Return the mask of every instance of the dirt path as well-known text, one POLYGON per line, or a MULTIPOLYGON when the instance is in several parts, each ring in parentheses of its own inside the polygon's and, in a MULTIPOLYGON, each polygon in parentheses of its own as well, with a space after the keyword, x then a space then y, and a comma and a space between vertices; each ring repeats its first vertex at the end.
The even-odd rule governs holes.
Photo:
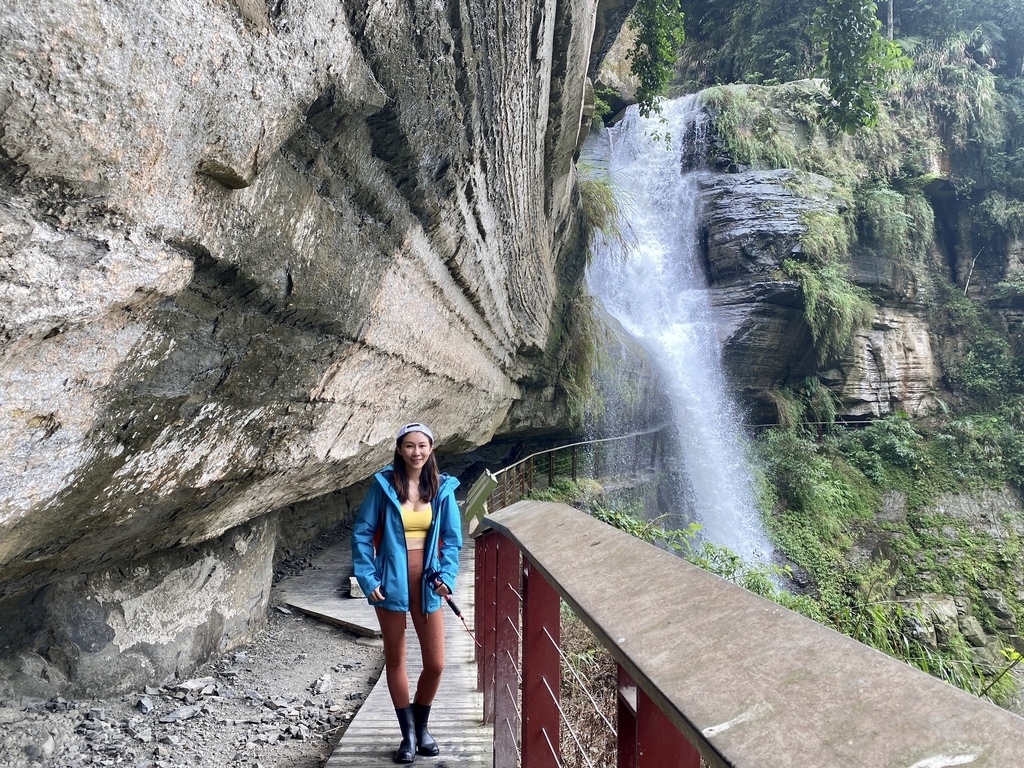
POLYGON ((129 766, 133 768, 160 768, 242 766, 246 768, 318 768, 326 762, 343 731, 381 672, 383 659, 379 640, 369 640, 292 612, 278 604, 274 588, 266 628, 249 645, 229 653, 196 671, 190 680, 160 688, 151 688, 128 695, 90 701, 30 700, 0 702, 0 765, 18 768, 33 766, 76 768, 83 766, 129 766))

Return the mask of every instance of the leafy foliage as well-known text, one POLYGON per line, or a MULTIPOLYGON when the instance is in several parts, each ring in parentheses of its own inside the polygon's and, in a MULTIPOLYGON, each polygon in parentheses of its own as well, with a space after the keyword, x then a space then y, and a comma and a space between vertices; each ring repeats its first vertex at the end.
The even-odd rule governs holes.
POLYGON ((981 42, 982 29, 978 28, 968 32, 959 32, 947 38, 923 44, 914 56, 914 66, 898 78, 899 87, 894 94, 894 102, 903 106, 914 104, 925 107, 936 116, 941 134, 956 149, 964 149, 971 142, 981 140, 1000 142, 1002 137, 1002 122, 997 106, 996 80, 990 71, 976 62, 973 53, 981 42))
POLYGON ((946 288, 941 297, 940 308, 933 321, 937 332, 956 335, 960 343, 947 353, 943 364, 955 392, 967 395, 987 405, 1008 401, 1024 387, 1024 350, 1012 347, 996 318, 982 303, 966 296, 956 288, 946 288))
POLYGON ((628 22, 636 33, 636 40, 628 55, 631 65, 631 72, 640 82, 636 97, 640 114, 645 117, 660 111, 658 100, 666 91, 679 50, 685 38, 681 0, 638 0, 628 22))
POLYGON ((998 588, 1014 602, 1013 562, 1018 564, 1024 540, 1015 522, 1001 522, 995 533, 971 528, 964 518, 934 511, 935 500, 943 493, 977 491, 1013 482, 1020 486, 1024 428, 1021 404, 993 413, 946 421, 927 427, 898 414, 857 430, 835 428, 822 439, 814 430, 772 429, 758 436, 758 454, 775 493, 769 497, 772 537, 791 560, 808 574, 813 585, 816 613, 807 613, 840 631, 974 693, 1005 702, 1013 692, 1013 683, 973 656, 959 632, 938 644, 924 631, 931 621, 926 603, 907 594, 938 593, 969 596, 979 619, 991 633, 996 629, 980 590, 998 588), (905 518, 876 519, 884 493, 905 499, 905 518), (869 542, 878 542, 872 557, 857 554, 869 542))
MULTIPOLYGON (((965 519, 930 508, 938 494, 1024 481, 1024 404, 1022 400, 998 412, 926 426, 898 414, 858 430, 834 428, 822 437, 818 430, 772 429, 761 433, 756 445, 764 476, 774 491, 763 496, 770 529, 777 545, 811 582, 800 595, 779 587, 793 576, 790 568, 748 564, 727 548, 701 541, 698 524, 679 529, 665 528, 666 518, 647 520, 636 505, 610 503, 597 482, 559 480, 548 490, 534 491, 531 497, 573 504, 591 515, 645 541, 679 553, 690 562, 973 693, 1004 703, 1015 694, 1015 683, 1005 672, 1021 660, 1011 651, 1003 652, 1004 661, 985 662, 976 657, 958 630, 937 639, 927 598, 912 595, 938 592, 969 597, 983 626, 992 633, 995 619, 982 596, 982 589, 1001 589, 1018 617, 1023 615, 1010 569, 1024 557, 1024 530, 1007 519, 995 533, 970 529, 965 519), (884 495, 896 492, 906 499, 905 518, 879 522, 876 516, 884 495), (887 543, 868 557, 854 553, 883 538, 887 543)), ((569 655, 579 672, 589 670, 598 675, 603 652, 595 646, 585 646, 569 655)), ((800 397, 811 397, 819 385, 809 381, 800 397)))
POLYGON ((851 134, 859 128, 877 125, 879 110, 878 95, 880 84, 888 82, 890 75, 897 69, 909 66, 910 61, 903 56, 898 44, 884 38, 880 33, 881 23, 877 17, 877 4, 871 0, 827 0, 815 15, 811 33, 823 52, 823 70, 828 81, 829 99, 823 106, 822 115, 826 121, 851 134))
POLYGON ((772 110, 765 107, 754 95, 763 90, 752 86, 711 87, 702 94, 703 103, 713 115, 713 132, 725 142, 725 154, 736 163, 761 168, 799 167, 796 148, 788 137, 779 130, 778 122, 772 110))
POLYGON ((626 238, 619 201, 621 197, 617 195, 609 177, 597 174, 584 167, 579 180, 579 186, 582 209, 582 222, 587 243, 587 264, 591 261, 594 249, 601 238, 607 241, 623 243, 626 238))
POLYGON ((874 307, 866 291, 852 284, 847 278, 843 267, 835 261, 818 267, 806 261, 787 259, 783 264, 783 270, 786 274, 799 280, 803 289, 805 314, 818 354, 820 364, 835 359, 847 349, 857 330, 867 325, 873 317, 874 307))

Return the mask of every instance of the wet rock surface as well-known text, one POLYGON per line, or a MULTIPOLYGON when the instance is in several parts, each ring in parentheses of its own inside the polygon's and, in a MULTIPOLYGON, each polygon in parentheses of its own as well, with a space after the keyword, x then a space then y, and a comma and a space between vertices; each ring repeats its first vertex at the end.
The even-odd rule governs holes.
MULTIPOLYGON (((724 363, 735 388, 757 417, 772 419, 773 408, 764 393, 813 374, 817 368, 809 325, 805 318, 803 292, 799 283, 782 270, 786 259, 800 256, 808 215, 836 215, 844 204, 831 181, 815 174, 783 169, 700 174, 710 300, 717 314, 724 363)), ((817 374, 839 396, 845 415, 878 417, 901 409, 914 415, 933 405, 940 374, 929 335, 928 308, 916 302, 916 287, 884 273, 886 264, 868 264, 868 255, 861 253, 850 271, 853 282, 889 296, 891 303, 879 308, 870 326, 857 331, 848 354, 832 369, 817 374)))
POLYGON ((355 636, 300 615, 271 610, 266 629, 244 648, 227 654, 202 667, 192 678, 104 699, 28 698, 0 701, 0 764, 11 768, 133 765, 138 768, 176 768, 180 766, 312 767, 323 765, 383 668, 382 650, 375 641, 357 640, 355 636))

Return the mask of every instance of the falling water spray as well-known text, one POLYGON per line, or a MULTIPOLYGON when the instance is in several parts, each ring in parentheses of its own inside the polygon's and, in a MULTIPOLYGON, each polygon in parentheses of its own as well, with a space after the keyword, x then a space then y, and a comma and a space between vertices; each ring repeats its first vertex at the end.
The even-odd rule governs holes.
POLYGON ((588 276, 591 292, 602 300, 608 310, 635 337, 645 345, 666 382, 680 443, 682 484, 678 495, 680 511, 702 523, 706 539, 727 546, 748 561, 767 561, 771 548, 760 522, 751 475, 746 461, 739 409, 729 395, 721 363, 719 338, 708 294, 698 233, 700 221, 697 169, 687 167, 687 157, 703 157, 707 117, 695 95, 665 102, 661 117, 641 118, 633 106, 619 124, 591 137, 587 149, 587 160, 610 174, 617 197, 621 197, 630 231, 625 243, 602 243, 598 248, 588 276))

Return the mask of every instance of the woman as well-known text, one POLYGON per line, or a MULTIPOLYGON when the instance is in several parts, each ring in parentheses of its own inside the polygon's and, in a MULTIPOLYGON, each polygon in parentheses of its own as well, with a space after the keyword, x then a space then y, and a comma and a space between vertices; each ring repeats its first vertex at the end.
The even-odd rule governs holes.
POLYGON ((440 683, 444 662, 442 598, 454 590, 462 544, 459 511, 453 494, 459 480, 439 472, 433 452, 434 437, 429 427, 419 423, 406 424, 398 431, 393 463, 377 473, 357 515, 352 535, 352 556, 355 575, 370 604, 375 606, 384 642, 386 678, 403 737, 394 757, 395 762, 411 763, 417 754, 435 757, 440 750, 427 729, 429 713, 440 683), (423 668, 414 697, 410 700, 406 661, 406 613, 410 613, 421 648, 423 668))

